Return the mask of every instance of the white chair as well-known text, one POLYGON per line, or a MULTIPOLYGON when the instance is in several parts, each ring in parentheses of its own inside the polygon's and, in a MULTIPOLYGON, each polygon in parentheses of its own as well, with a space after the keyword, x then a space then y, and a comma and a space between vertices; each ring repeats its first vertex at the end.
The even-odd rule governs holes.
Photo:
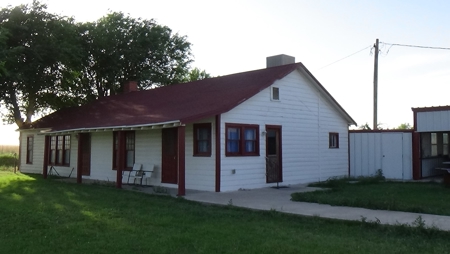
POLYGON ((157 165, 153 165, 153 166, 152 170, 146 171, 144 171, 144 177, 146 185, 148 185, 148 180, 150 180, 150 178, 151 178, 156 166, 157 165))
POLYGON ((129 183, 130 178, 132 178, 133 182, 134 185, 135 183, 136 180, 140 180, 140 184, 142 185, 142 181, 144 177, 144 172, 142 169, 142 164, 136 163, 135 163, 132 170, 131 170, 129 174, 127 183, 129 183))

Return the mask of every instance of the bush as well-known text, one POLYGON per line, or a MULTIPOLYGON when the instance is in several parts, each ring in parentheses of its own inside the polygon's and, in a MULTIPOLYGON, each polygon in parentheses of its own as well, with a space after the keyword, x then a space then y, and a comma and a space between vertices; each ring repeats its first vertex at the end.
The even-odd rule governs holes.
POLYGON ((17 154, 10 153, 6 153, 4 154, 0 154, 0 167, 13 167, 17 165, 18 163, 18 161, 17 154))

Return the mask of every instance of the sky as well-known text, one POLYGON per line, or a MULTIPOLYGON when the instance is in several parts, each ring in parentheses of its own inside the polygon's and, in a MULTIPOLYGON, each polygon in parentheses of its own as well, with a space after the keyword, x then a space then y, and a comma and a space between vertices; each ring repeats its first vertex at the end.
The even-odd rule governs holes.
MULTIPOLYGON (((186 37, 192 45, 191 49, 194 59, 192 66, 205 70, 213 76, 223 75, 265 68, 267 56, 286 54, 295 57, 296 62, 302 62, 359 125, 373 124, 373 79, 374 63, 373 46, 377 37, 380 41, 378 88, 378 121, 385 128, 394 128, 403 123, 413 123, 412 107, 450 105, 450 50, 427 49, 387 45, 386 43, 450 48, 450 14, 450 1, 441 0, 381 0, 375 1, 351 0, 238 0, 219 1, 181 0, 138 0, 116 1, 80 0, 76 1, 60 0, 42 0, 48 7, 49 12, 74 17, 77 22, 94 21, 111 11, 121 11, 135 18, 154 19, 160 24, 170 27, 173 32, 186 37)), ((18 133, 14 132, 15 126, 1 126, 0 127, 0 144, 18 144, 18 133)), ((31 3, 25 0, 0 0, 0 7, 31 3)))

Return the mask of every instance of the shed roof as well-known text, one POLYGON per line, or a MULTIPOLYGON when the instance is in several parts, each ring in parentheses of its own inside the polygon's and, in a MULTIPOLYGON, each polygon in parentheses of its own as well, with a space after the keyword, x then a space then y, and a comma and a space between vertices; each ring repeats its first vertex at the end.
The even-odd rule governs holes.
POLYGON ((212 78, 186 83, 173 85, 159 88, 105 97, 81 106, 68 108, 57 111, 34 122, 29 128, 46 128, 53 132, 99 129, 106 129, 137 126, 149 126, 168 123, 174 123, 185 124, 208 117, 227 112, 290 73, 295 70, 303 71, 310 76, 320 92, 334 105, 350 125, 356 123, 301 63, 286 65, 251 71, 212 78))
POLYGON ((424 112, 439 111, 443 111, 450 110, 450 106, 448 105, 444 106, 439 106, 425 107, 421 107, 411 108, 413 112, 424 112))

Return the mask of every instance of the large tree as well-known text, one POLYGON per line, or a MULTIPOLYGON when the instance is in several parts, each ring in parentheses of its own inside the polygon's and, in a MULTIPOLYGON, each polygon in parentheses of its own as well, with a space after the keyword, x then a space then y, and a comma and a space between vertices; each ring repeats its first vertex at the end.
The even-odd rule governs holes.
POLYGON ((189 71, 191 60, 190 44, 185 37, 174 34, 168 27, 159 25, 153 20, 135 19, 121 13, 112 12, 95 22, 76 23, 71 19, 46 12, 46 5, 33 1, 32 5, 24 5, 0 9, 0 111, 3 110, 3 119, 10 123, 15 122, 20 128, 32 121, 32 117, 36 114, 80 104, 104 96, 120 93, 124 82, 130 80, 139 81, 140 87, 144 89, 178 83, 194 78, 200 79, 207 77, 206 72, 197 70, 189 71))
POLYGON ((189 65, 191 61, 190 44, 183 35, 173 34, 170 28, 159 25, 153 20, 135 19, 121 13, 113 12, 103 17, 96 22, 80 24, 80 32, 84 41, 85 54, 84 61, 84 66, 78 82, 82 85, 83 93, 90 99, 120 93, 124 82, 130 80, 139 81, 140 87, 144 89, 182 82, 189 71, 189 65))
POLYGON ((72 104, 77 97, 69 87, 69 80, 75 77, 73 70, 79 64, 81 49, 75 24, 70 19, 51 14, 46 11, 46 6, 34 0, 31 5, 22 5, 15 7, 4 8, 0 10, 0 39, 4 44, 0 53, 2 55, 0 73, 0 101, 3 105, 3 118, 9 122, 15 122, 19 128, 32 121, 32 116, 49 108, 56 108, 62 105, 72 104))

